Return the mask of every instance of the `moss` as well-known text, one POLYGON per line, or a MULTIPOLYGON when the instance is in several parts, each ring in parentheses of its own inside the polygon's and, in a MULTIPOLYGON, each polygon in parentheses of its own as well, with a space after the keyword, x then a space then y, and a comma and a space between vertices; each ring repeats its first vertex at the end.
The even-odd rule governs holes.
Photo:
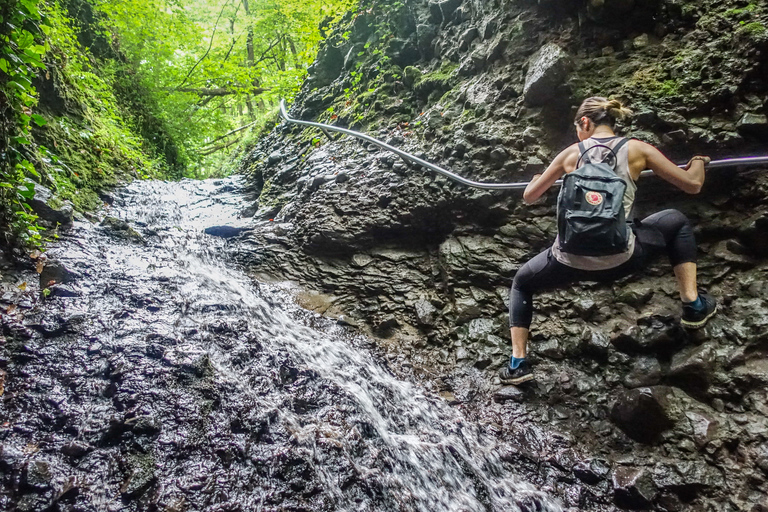
POLYGON ((450 89, 452 82, 456 76, 457 64, 449 61, 444 61, 439 69, 430 73, 423 74, 414 84, 415 91, 422 96, 426 95, 431 97, 432 93, 436 91, 440 94, 450 89))
POLYGON ((740 32, 752 35, 760 35, 765 34, 768 30, 765 25, 759 22, 752 22, 750 23, 745 23, 740 26, 738 30, 740 32))
POLYGON ((680 94, 682 87, 682 83, 680 79, 674 79, 666 78, 666 72, 662 70, 660 65, 656 64, 638 69, 626 83, 625 87, 634 91, 638 90, 645 91, 647 95, 653 98, 658 98, 671 97, 680 94))
POLYGON ((724 16, 729 17, 734 17, 749 13, 756 11, 758 7, 756 3, 751 3, 745 7, 741 8, 733 8, 729 9, 723 13, 724 16))

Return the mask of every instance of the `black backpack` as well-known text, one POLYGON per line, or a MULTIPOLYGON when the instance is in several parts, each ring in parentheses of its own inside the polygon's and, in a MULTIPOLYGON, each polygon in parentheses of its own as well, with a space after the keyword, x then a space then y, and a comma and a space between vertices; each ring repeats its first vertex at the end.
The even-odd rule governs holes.
POLYGON ((598 144, 586 150, 583 143, 579 143, 580 156, 575 171, 565 175, 558 199, 557 217, 559 244, 560 251, 576 255, 593 256, 612 255, 627 251, 630 228, 626 222, 623 200, 627 184, 615 171, 617 160, 616 153, 629 140, 624 138, 612 149, 607 146, 598 144), (592 162, 586 153, 600 146, 609 150, 602 162, 592 162), (583 158, 584 166, 578 167, 583 158))

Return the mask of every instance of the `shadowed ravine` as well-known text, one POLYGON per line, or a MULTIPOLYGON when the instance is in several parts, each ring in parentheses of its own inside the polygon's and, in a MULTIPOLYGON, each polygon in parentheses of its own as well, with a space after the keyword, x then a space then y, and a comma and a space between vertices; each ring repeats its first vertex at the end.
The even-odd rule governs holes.
POLYGON ((514 467, 499 457, 512 449, 419 386, 396 378, 367 339, 295 305, 284 287, 254 282, 232 263, 238 242, 206 235, 204 228, 224 224, 245 228, 236 217, 243 205, 238 178, 221 181, 168 183, 139 181, 117 192, 105 215, 119 219, 95 224, 81 222, 46 254, 61 263, 65 282, 46 301, 15 315, 10 339, 3 349, 7 370, 3 400, 0 463, 5 474, 0 506, 4 510, 40 510, 52 505, 58 510, 419 510, 427 511, 560 510, 559 505, 514 474, 514 467))

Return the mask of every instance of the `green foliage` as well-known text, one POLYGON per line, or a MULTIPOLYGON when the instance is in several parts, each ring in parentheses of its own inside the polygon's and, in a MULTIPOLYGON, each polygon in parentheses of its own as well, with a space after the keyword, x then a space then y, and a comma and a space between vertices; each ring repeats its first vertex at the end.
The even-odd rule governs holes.
POLYGON ((758 7, 756 3, 751 3, 746 6, 742 8, 732 8, 725 11, 723 15, 727 17, 735 17, 755 12, 758 7))
POLYGON ((633 90, 645 92, 650 98, 662 98, 676 96, 680 94, 683 87, 681 80, 677 79, 668 78, 665 70, 659 64, 655 64, 637 70, 626 84, 633 90))
POLYGON ((0 229, 12 228, 13 236, 5 236, 27 244, 41 244, 42 235, 28 203, 36 190, 26 180, 33 179, 56 192, 55 202, 70 199, 78 210, 99 206, 98 190, 128 177, 205 177, 224 174, 236 165, 219 157, 222 151, 234 147, 239 154, 275 124, 277 100, 295 95, 325 33, 337 17, 352 6, 353 0, 224 0, 215 4, 205 0, 61 0, 63 7, 54 0, 8 0, 0 6, 0 131, 4 150, 0 155, 0 229), (47 91, 41 98, 35 84, 47 91))
POLYGON ((41 238, 35 217, 26 202, 34 197, 34 187, 25 182, 28 177, 39 178, 39 174, 32 162, 36 156, 32 142, 32 125, 43 126, 47 122, 39 115, 31 110, 37 105, 37 92, 32 82, 38 69, 45 68, 42 60, 46 50, 42 41, 44 32, 50 28, 43 16, 41 0, 8 0, 0 10, 0 107, 0 143, 5 150, 0 155, 0 226, 11 226, 12 232, 6 233, 7 241, 17 239, 26 244, 39 244, 41 238))
POLYGON ((251 138, 254 130, 264 125, 265 114, 272 111, 281 97, 291 100, 297 92, 323 36, 321 24, 328 25, 351 6, 353 0, 255 0, 212 2, 204 0, 92 0, 103 21, 101 25, 115 52, 126 58, 115 62, 114 77, 131 76, 135 87, 145 91, 152 115, 158 119, 186 166, 183 173, 191 178, 223 174, 221 152, 251 138), (242 127, 246 129, 226 135, 242 127))

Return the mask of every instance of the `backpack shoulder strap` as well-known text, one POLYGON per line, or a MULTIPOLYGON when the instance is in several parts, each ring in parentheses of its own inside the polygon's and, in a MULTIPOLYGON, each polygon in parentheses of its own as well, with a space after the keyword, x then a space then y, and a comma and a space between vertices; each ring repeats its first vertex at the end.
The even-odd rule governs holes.
POLYGON ((588 151, 583 142, 579 142, 578 147, 580 155, 575 168, 579 169, 582 159, 586 165, 587 164, 591 163, 591 162, 587 154, 588 151))
POLYGON ((623 138, 617 143, 613 149, 613 151, 617 156, 620 149, 632 139, 629 138, 624 137, 626 138, 623 138))

